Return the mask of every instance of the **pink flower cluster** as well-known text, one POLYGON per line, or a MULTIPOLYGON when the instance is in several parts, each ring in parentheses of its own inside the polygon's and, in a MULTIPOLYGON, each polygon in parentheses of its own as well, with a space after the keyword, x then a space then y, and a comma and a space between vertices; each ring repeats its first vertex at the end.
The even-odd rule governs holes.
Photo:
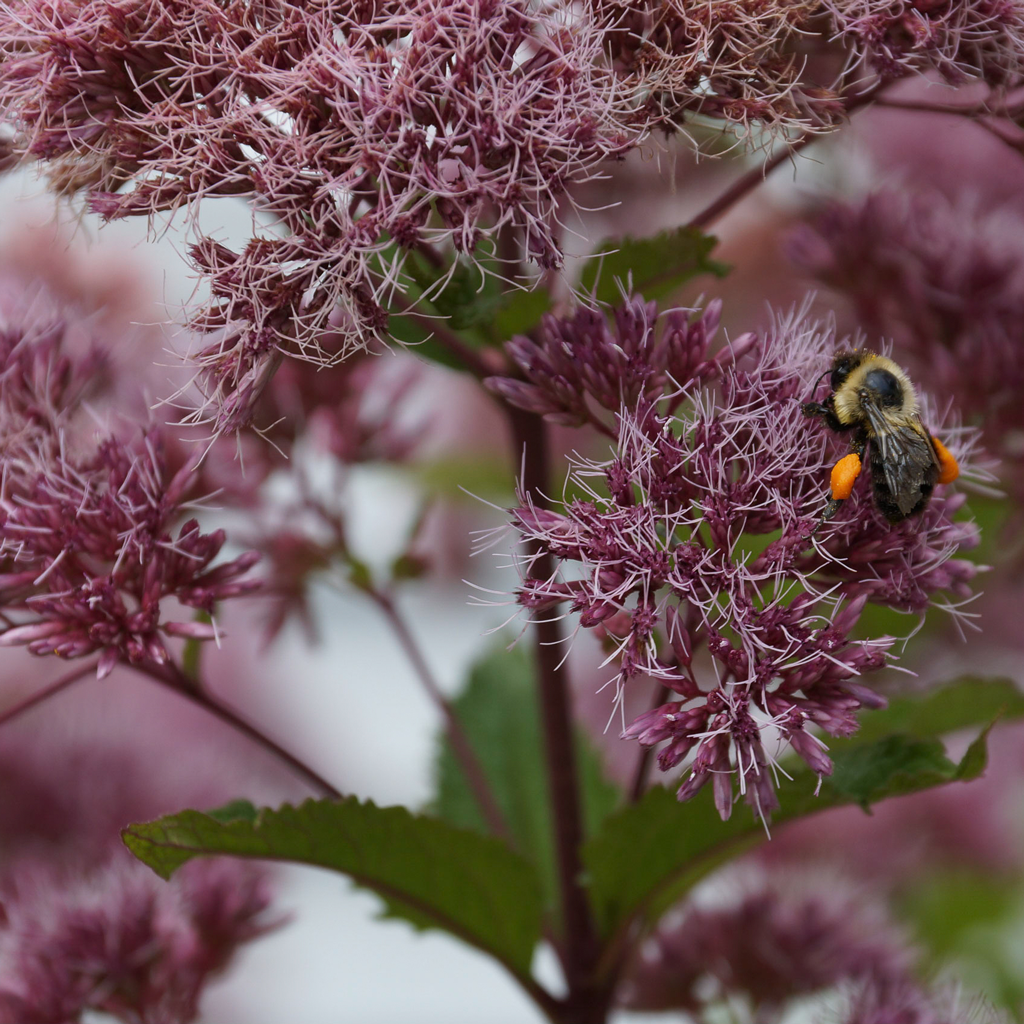
POLYGON ((213 638, 213 625, 167 618, 164 599, 211 614, 217 601, 251 591, 256 583, 239 579, 257 559, 254 552, 214 565, 227 537, 222 530, 204 534, 195 518, 182 523, 195 462, 172 471, 160 428, 100 434, 96 441, 83 441, 84 395, 94 386, 98 355, 68 352, 74 332, 58 309, 39 303, 4 317, 0 330, 0 469, 0 645, 26 644, 33 653, 75 658, 99 652, 98 673, 106 676, 118 661, 161 665, 168 659, 164 636, 213 638))
POLYGON ((186 211, 195 230, 190 258, 210 289, 211 300, 190 322, 207 340, 194 355, 214 432, 230 432, 250 424, 258 399, 286 355, 328 366, 388 334, 389 317, 436 296, 467 269, 534 280, 520 264, 559 268, 573 185, 593 178, 656 129, 673 133, 697 117, 717 119, 732 136, 757 141, 767 129, 829 130, 842 122, 861 83, 845 44, 887 78, 934 66, 952 80, 978 75, 997 85, 1019 77, 1024 47, 1018 0, 909 3, 897 0, 792 0, 738 0, 728 3, 494 0, 381 0, 371 3, 210 0, 30 0, 0 8, 0 110, 18 134, 0 144, 0 167, 19 157, 44 162, 57 193, 82 196, 104 220, 186 211), (204 234, 195 218, 200 202, 225 196, 249 200, 273 221, 243 242, 230 244, 204 234))
POLYGON ((833 15, 838 32, 883 80, 902 77, 914 71, 937 70, 951 85, 979 78, 993 85, 1016 86, 1024 69, 1024 6, 1017 0, 824 0, 824 7, 833 15))
POLYGON ((71 872, 55 864, 28 857, 8 878, 2 895, 9 912, 0 935, 0 1019, 3 1024, 47 1024, 80 1020, 86 1011, 101 1011, 121 1021, 157 1024, 195 1020, 202 986, 229 963, 238 945, 263 934, 277 924, 267 916, 269 892, 265 876, 256 868, 222 861, 204 861, 186 866, 170 885, 159 882, 147 869, 121 852, 88 872, 71 872))
POLYGON ((509 227, 520 229, 527 255, 546 268, 561 265, 556 209, 570 182, 588 179, 603 160, 623 154, 636 137, 634 104, 602 62, 599 27, 560 8, 527 0, 389 0, 375 4, 273 2, 259 7, 208 0, 50 0, 7 9, 0 16, 0 104, 16 115, 26 155, 49 162, 52 181, 63 193, 88 192, 91 206, 106 219, 190 208, 207 197, 244 195, 279 223, 238 249, 201 236, 192 249, 193 262, 210 283, 213 299, 192 325, 215 339, 198 357, 208 392, 219 403, 218 429, 233 429, 249 421, 254 403, 285 352, 324 364, 336 361, 385 330, 392 297, 412 284, 403 268, 410 255, 440 245, 472 257, 491 235, 509 227), (333 349, 324 349, 323 333, 330 327, 333 349))
POLYGON ((714 999, 744 994, 758 1007, 780 1011, 789 999, 855 982, 894 988, 913 985, 913 957, 902 934, 865 895, 830 878, 827 887, 801 885, 781 874, 753 883, 735 880, 727 901, 704 907, 699 898, 667 915, 654 935, 642 946, 627 979, 623 1001, 633 1008, 651 1011, 678 1008, 697 1014, 712 992, 714 999))
POLYGON ((758 128, 828 129, 837 125, 844 115, 841 75, 842 58, 835 45, 831 26, 821 18, 821 5, 813 0, 737 0, 727 3, 694 4, 686 0, 587 0, 586 8, 606 30, 606 45, 614 67, 646 95, 654 126, 679 127, 695 114, 723 120, 737 133, 756 137, 758 128))
MULTIPOLYGON (((788 743, 819 776, 832 771, 825 744, 811 726, 840 737, 856 731, 858 709, 885 704, 860 678, 883 667, 892 639, 856 640, 852 634, 867 600, 922 614, 930 603, 968 599, 975 565, 951 556, 978 541, 974 524, 952 521, 963 496, 939 492, 924 513, 893 528, 871 504, 868 479, 861 480, 849 505, 812 540, 811 534, 825 499, 829 467, 842 452, 843 442, 800 413, 839 343, 831 326, 796 312, 782 319, 740 359, 706 359, 706 333, 687 364, 696 369, 662 398, 633 384, 640 376, 627 357, 636 347, 624 337, 618 365, 598 358, 608 339, 579 316, 558 325, 578 366, 620 367, 622 398, 614 456, 609 462, 574 458, 568 486, 577 496, 548 511, 524 499, 513 521, 534 554, 521 556, 520 604, 538 612, 568 603, 583 628, 598 629, 615 655, 618 691, 634 677, 654 677, 674 691, 677 698, 642 715, 625 732, 646 745, 662 744, 657 763, 664 771, 685 763, 690 770, 678 793, 684 800, 712 779, 719 812, 730 814, 734 781, 758 814, 766 816, 776 807, 774 753, 788 743), (536 579, 531 571, 538 551, 556 558, 556 573, 536 579)), ((967 467, 971 441, 929 416, 929 423, 967 467)), ((557 402, 555 385, 545 390, 527 368, 529 384, 505 385, 557 402)), ((628 310, 654 312, 633 300, 617 313, 617 324, 632 323, 628 310)), ((582 410, 571 399, 563 404, 563 414, 579 418, 582 410)), ((647 344, 643 351, 660 366, 659 345, 647 344)), ((514 356, 528 349, 518 338, 509 345, 514 356)))
MULTIPOLYGON (((272 880, 267 868, 232 859, 202 860, 184 866, 169 884, 132 857, 120 842, 119 831, 129 822, 149 820, 183 806, 220 807, 246 783, 276 787, 246 756, 248 746, 232 744, 220 725, 196 716, 188 706, 151 686, 116 696, 116 680, 91 692, 78 691, 44 714, 6 723, 0 735, 0 907, 0 1024, 76 1024, 101 1012, 127 1024, 186 1024, 198 1017, 202 993, 210 981, 226 969, 240 947, 282 923, 284 915, 271 909, 272 880), (127 697, 134 710, 120 715, 127 697)), ((33 684, 8 663, 8 685, 33 684)), ((28 669, 31 661, 6 657, 28 669)))
POLYGON ((699 1019, 713 1006, 736 998, 754 1007, 753 1019, 782 1019, 798 998, 836 990, 845 996, 842 1012, 837 1008, 825 1018, 846 1024, 957 1024, 1004 1020, 1001 1016, 960 1006, 955 992, 927 986, 919 976, 919 954, 864 888, 857 889, 827 874, 815 880, 777 873, 755 880, 730 879, 732 891, 714 902, 702 893, 665 917, 656 932, 641 948, 627 974, 622 1001, 631 1008, 650 1011, 681 1010, 699 1019))
POLYGON ((599 411, 617 413, 623 404, 629 407, 658 398, 667 390, 678 390, 717 376, 728 362, 741 356, 755 340, 754 334, 743 335, 712 358, 707 351, 717 332, 722 304, 714 300, 696 319, 691 317, 692 310, 678 309, 659 317, 657 304, 633 296, 616 309, 614 328, 601 310, 582 307, 568 320, 546 314, 533 339, 518 335, 506 344, 506 351, 526 379, 493 376, 485 381, 486 386, 511 404, 543 416, 551 422, 574 426, 590 423, 603 429, 605 423, 599 411))

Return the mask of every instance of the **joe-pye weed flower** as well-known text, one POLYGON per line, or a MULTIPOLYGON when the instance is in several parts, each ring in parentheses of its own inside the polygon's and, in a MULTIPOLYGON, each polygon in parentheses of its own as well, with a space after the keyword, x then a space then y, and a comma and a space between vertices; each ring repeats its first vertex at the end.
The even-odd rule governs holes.
MULTIPOLYGON (((708 357, 719 313, 714 306, 692 320, 678 310, 659 318, 655 306, 634 297, 616 312, 614 331, 596 313, 545 322, 537 341, 514 339, 508 349, 528 379, 490 383, 512 401, 561 422, 579 422, 616 407, 613 457, 606 461, 571 457, 565 499, 548 511, 524 496, 512 519, 534 555, 520 555, 519 604, 534 611, 555 610, 567 602, 580 628, 598 630, 611 650, 616 694, 638 677, 659 679, 676 698, 641 715, 624 732, 645 745, 662 744, 657 761, 662 770, 687 767, 678 798, 686 799, 711 780, 719 813, 728 817, 736 788, 763 818, 778 806, 779 753, 787 744, 821 777, 833 770, 820 732, 845 737, 857 730, 859 709, 885 706, 885 699, 862 680, 886 665, 894 637, 856 638, 856 625, 867 601, 918 614, 937 603, 959 616, 977 567, 953 555, 978 543, 974 523, 953 519, 965 496, 940 490, 921 514, 894 527, 872 505, 865 473, 847 509, 811 538, 824 500, 828 471, 844 443, 802 415, 800 405, 812 395, 836 348, 851 347, 827 321, 810 321, 803 309, 778 317, 762 337, 745 336, 708 357), (559 568, 551 577, 535 578, 530 570, 537 551, 550 553, 559 568)), ((928 405, 924 417, 964 466, 969 466, 974 435, 943 424, 928 405)))
POLYGON ((98 675, 107 675, 119 661, 162 666, 169 659, 164 637, 214 638, 215 626, 169 614, 169 600, 212 614, 217 601, 251 591, 256 583, 240 579, 258 559, 253 551, 214 566, 227 537, 222 529, 205 534, 195 518, 186 519, 196 456, 175 472, 171 469, 163 427, 112 422, 114 429, 82 426, 89 409, 82 403, 95 385, 104 350, 95 343, 77 354, 68 343, 75 311, 60 310, 43 296, 5 315, 0 327, 0 454, 0 624, 0 646, 24 644, 35 654, 74 658, 98 653, 98 675))
POLYGON ((600 163, 624 152, 635 138, 636 104, 601 61, 601 27, 555 4, 430 0, 353 5, 336 2, 247 4, 65 0, 8 7, 0 16, 0 104, 16 113, 25 155, 48 162, 52 181, 64 194, 86 193, 92 209, 107 219, 187 210, 209 197, 248 196, 279 224, 235 249, 201 233, 190 251, 193 263, 210 283, 211 303, 191 324, 213 342, 196 355, 219 431, 244 427, 284 352, 322 364, 335 362, 387 331, 388 307, 414 283, 403 267, 411 254, 441 248, 472 260, 488 238, 509 227, 523 232, 525 255, 547 268, 562 264, 557 208, 569 182, 588 179, 600 163))
POLYGON ((366 3, 215 0, 32 0, 0 8, 0 107, 14 131, 0 159, 40 161, 57 193, 82 199, 105 220, 141 216, 153 225, 180 211, 193 234, 190 257, 211 295, 190 326, 207 340, 193 353, 208 405, 196 415, 222 434, 250 425, 262 392, 286 355, 330 365, 390 333, 389 318, 441 293, 455 277, 494 275, 532 286, 539 271, 562 267, 575 185, 592 179, 653 134, 686 132, 695 119, 717 119, 741 145, 755 145, 788 130, 809 135, 837 128, 866 90, 860 66, 865 60, 884 82, 933 66, 954 82, 979 77, 996 86, 1020 79, 1023 17, 1017 3, 807 2, 803 0, 741 0, 727 4, 424 0, 366 3), (198 209, 207 199, 245 198, 271 219, 242 243, 228 244, 199 227, 198 209))
MULTIPOLYGON (((893 527, 872 506, 867 472, 841 513, 814 533, 842 440, 800 414, 841 340, 798 310, 762 333, 717 340, 720 307, 666 311, 629 296, 609 322, 602 310, 567 310, 562 258, 593 247, 574 186, 606 174, 614 160, 666 133, 718 154, 781 143, 690 218, 685 231, 614 245, 623 276, 666 287, 696 269, 670 243, 705 230, 789 156, 869 103, 898 102, 897 79, 920 73, 983 84, 994 103, 1021 78, 1020 3, 767 0, 563 3, 558 0, 313 0, 30 0, 0 6, 0 166, 38 162, 55 192, 107 220, 138 215, 153 229, 174 218, 185 226, 204 301, 190 314, 200 407, 185 414, 218 440, 254 427, 237 449, 258 449, 248 486, 210 457, 198 475, 161 425, 91 425, 96 374, 46 348, 32 324, 15 324, 0 399, 4 472, 0 482, 0 638, 42 654, 94 658, 101 676, 122 662, 226 720, 300 774, 323 799, 277 812, 240 806, 131 825, 125 839, 140 858, 164 871, 179 857, 245 847, 293 858, 289 828, 308 840, 315 818, 324 862, 387 898, 390 913, 452 932, 502 963, 547 1017, 562 1024, 606 1021, 631 955, 677 880, 705 869, 686 844, 660 843, 661 867, 635 855, 632 823, 682 835, 701 810, 645 791, 648 753, 636 757, 635 784, 599 822, 588 821, 559 618, 599 636, 609 656, 603 678, 618 695, 656 680, 662 695, 624 731, 678 772, 682 799, 706 785, 724 819, 739 792, 767 822, 792 748, 818 779, 832 771, 831 737, 854 733, 860 711, 885 702, 873 680, 893 653, 893 638, 872 632, 862 615, 869 602, 918 614, 938 604, 962 620, 977 568, 955 556, 978 532, 956 516, 963 496, 940 488, 922 514, 893 527), (510 785, 481 753, 477 723, 439 687, 395 592, 424 570, 411 548, 378 575, 348 551, 342 514, 319 515, 323 543, 287 512, 271 526, 277 626, 300 607, 312 577, 330 570, 380 609, 445 723, 445 738, 488 836, 475 835, 439 800, 426 816, 350 797, 253 723, 216 700, 193 641, 214 636, 215 603, 248 592, 251 554, 220 562, 226 537, 189 520, 193 499, 220 475, 234 513, 259 523, 270 475, 286 475, 284 456, 317 436, 335 464, 402 450, 360 399, 364 374, 341 361, 394 339, 423 340, 421 354, 485 377, 511 427, 524 478, 512 521, 524 540, 518 603, 534 620, 537 643, 533 668, 548 805, 522 824, 510 785), (613 444, 609 458, 571 457, 564 500, 548 504, 550 436, 543 422, 595 428, 613 444), (214 198, 248 203, 260 216, 241 238, 214 237, 199 212, 214 198), (538 943, 549 942, 564 967, 564 995, 530 973, 538 943), (423 885, 423 839, 440 850, 423 885), (371 851, 353 871, 350 836, 371 851), (408 842, 373 845, 397 826, 408 842), (278 374, 286 358, 306 361, 300 372, 278 374), (507 900, 507 914, 477 913, 507 900), (535 322, 548 302, 560 313, 535 322)), ((183 1018, 193 1011, 189 932, 167 891, 120 878, 99 902, 70 892, 48 930, 18 926, 10 957, 25 974, 58 963, 76 1002, 49 1015, 70 1017, 85 1006, 141 1018, 130 1000, 80 1002, 78 970, 110 936, 110 972, 152 992, 150 1017, 183 1018), (97 942, 83 944, 73 929, 80 920, 97 942), (140 953, 160 948, 171 971, 140 953)), ((936 1020, 926 997, 896 981, 864 986, 852 1015, 936 1020)), ((761 913, 764 933, 794 940, 794 978, 814 974, 805 931, 791 926, 780 901, 761 913)), ((973 441, 925 401, 924 419, 970 473, 973 441)), ((941 771, 914 775, 914 786, 962 776, 938 751, 938 729, 927 740, 941 771)), ((758 821, 701 828, 708 843, 761 832, 758 821)), ((250 919, 243 886, 237 914, 210 901, 205 920, 250 919)), ((499 733, 505 763, 522 765, 526 743, 499 733)), ((722 913, 703 922, 731 941, 740 925, 722 913)), ((753 1015, 776 1016, 775 993, 757 992, 753 1015)), ((839 786, 823 788, 821 805, 840 801, 839 786)), ((721 942, 739 968, 742 942, 721 942)))

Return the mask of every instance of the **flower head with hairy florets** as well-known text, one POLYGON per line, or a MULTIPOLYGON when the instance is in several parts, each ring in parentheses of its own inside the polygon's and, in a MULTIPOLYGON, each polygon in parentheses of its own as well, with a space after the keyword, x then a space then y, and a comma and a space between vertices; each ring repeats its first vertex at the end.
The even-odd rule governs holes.
POLYGON ((0 1021, 4 1024, 80 1020, 83 1013, 100 1010, 124 1021, 193 1021, 198 1014, 198 1001, 206 982, 229 964, 239 946, 278 925, 267 913, 270 896, 266 875, 248 865, 218 861, 188 864, 170 886, 163 883, 140 864, 114 856, 95 868, 76 872, 28 857, 10 873, 3 887, 6 922, 0 941, 0 1021))
POLYGON ((633 295, 615 310, 613 323, 598 309, 582 308, 566 320, 547 313, 533 338, 516 336, 505 347, 525 379, 492 376, 484 385, 517 407, 542 415, 550 422, 578 426, 588 422, 608 432, 599 410, 616 414, 623 405, 634 408, 641 399, 650 402, 671 389, 678 389, 716 377, 727 363, 740 357, 754 341, 754 334, 743 334, 713 357, 708 354, 720 323, 721 301, 713 300, 699 316, 693 317, 693 309, 674 309, 660 318, 656 304, 633 295))
POLYGON ((593 177, 602 161, 622 155, 637 139, 645 116, 603 61, 599 26, 560 5, 518 0, 421 0, 354 5, 336 0, 252 5, 218 0, 35 0, 0 12, 0 101, 22 130, 19 145, 27 157, 45 160, 60 192, 88 194, 92 208, 107 219, 195 208, 207 196, 248 196, 280 225, 237 249, 200 235, 190 255, 210 285, 213 300, 192 324, 214 340, 197 357, 220 431, 244 426, 283 353, 331 364, 385 332, 392 299, 412 283, 404 268, 410 253, 424 252, 439 291, 448 278, 437 266, 437 251, 473 262, 499 229, 517 229, 526 256, 547 269, 562 264, 556 211, 569 183, 593 177), (321 335, 330 326, 334 348, 325 349, 321 335))
POLYGON ((929 991, 913 980, 894 983, 887 979, 870 978, 849 992, 844 1014, 837 1018, 841 1024, 959 1024, 1009 1024, 1009 1016, 978 1000, 965 1000, 958 986, 945 986, 929 991))
POLYGON ((751 880, 733 875, 713 895, 700 890, 684 905, 664 916, 657 930, 640 949, 627 974, 622 1001, 632 1008, 650 1011, 680 1009, 699 1017, 709 1002, 742 995, 764 1013, 781 1011, 791 1000, 816 991, 870 979, 874 984, 915 987, 914 968, 917 955, 883 910, 837 877, 822 878, 819 885, 808 885, 808 878, 777 874, 751 880))
MULTIPOLYGON (((392 314, 445 312, 439 297, 454 280, 474 283, 489 273, 535 282, 523 261, 551 271, 562 266, 564 223, 576 184, 594 179, 656 129, 671 131, 695 117, 716 119, 743 140, 770 138, 773 129, 827 130, 840 124, 849 106, 833 24, 812 0, 737 0, 727 3, 524 0, 388 0, 370 3, 215 0, 31 0, 0 6, 0 108, 18 137, 0 153, 0 166, 16 155, 46 163, 56 192, 83 196, 105 220, 186 212, 194 231, 189 253, 211 297, 190 323, 206 339, 193 354, 204 404, 196 416, 223 434, 249 425, 262 392, 286 355, 329 366, 388 333, 392 314), (206 198, 245 197, 274 221, 238 244, 214 239, 199 228, 197 209, 206 198)), ((849 36, 859 23, 855 5, 835 4, 834 21, 849 36)))
POLYGON ((1024 68, 1024 5, 1018 0, 825 0, 825 6, 833 16, 839 34, 882 79, 900 78, 915 71, 935 68, 952 85, 978 78, 998 87, 1017 83, 1024 68))
POLYGON ((75 442, 82 432, 71 429, 96 358, 77 361, 62 348, 66 333, 58 310, 49 319, 8 317, 0 327, 5 363, 0 388, 0 645, 26 644, 33 653, 73 658, 99 652, 98 673, 105 676, 118 661, 163 664, 168 656, 162 636, 214 637, 212 625, 167 620, 164 599, 211 614, 217 601, 249 591, 257 584, 239 579, 258 557, 250 552, 230 562, 213 565, 226 540, 223 530, 203 534, 195 518, 181 524, 195 461, 173 473, 168 465, 162 432, 157 427, 131 431, 126 439, 115 432, 92 443, 75 442))
POLYGON ((755 879, 732 874, 713 882, 663 918, 656 932, 640 949, 626 975, 621 1002, 632 1008, 650 1011, 680 1010, 697 1018, 710 1016, 715 1006, 738 1000, 750 1008, 751 1019, 782 1019, 798 1000, 816 992, 841 996, 842 1011, 815 1017, 855 1024, 994 1024, 1002 1018, 977 1005, 965 1005, 953 988, 931 988, 920 979, 920 953, 866 890, 859 891, 838 877, 823 876, 809 883, 805 872, 798 877, 778 873, 755 879))
POLYGON ((811 58, 829 54, 831 39, 820 17, 820 5, 812 0, 737 0, 727 3, 693 3, 688 0, 586 0, 586 7, 606 31, 606 49, 614 67, 646 97, 654 125, 672 129, 694 115, 723 119, 740 136, 756 137, 765 128, 825 130, 839 122, 843 112, 835 70, 828 61, 827 79, 818 82, 808 71, 811 58))
MULTIPOLYGON (((599 463, 575 457, 570 473, 570 488, 580 496, 547 511, 526 500, 513 513, 514 524, 535 553, 521 561, 523 581, 518 600, 527 609, 551 609, 567 601, 584 628, 598 627, 615 652, 618 691, 637 676, 658 678, 680 698, 645 713, 625 731, 645 745, 663 744, 658 763, 666 771, 693 755, 679 797, 684 800, 713 778, 718 811, 728 816, 733 798, 733 773, 748 801, 761 816, 776 808, 773 748, 787 743, 821 776, 832 770, 824 745, 807 726, 841 737, 857 730, 856 710, 885 704, 859 677, 883 667, 892 637, 856 641, 851 635, 867 600, 921 613, 930 602, 966 597, 975 566, 950 556, 977 541, 974 525, 951 521, 962 499, 939 491, 926 512, 893 528, 871 504, 864 479, 848 509, 811 538, 824 498, 824 482, 842 444, 800 411, 839 344, 831 323, 808 322, 804 310, 777 319, 772 329, 739 362, 718 364, 714 373, 686 389, 687 408, 671 413, 682 397, 675 390, 660 403, 648 392, 620 411, 614 459, 599 463), (555 557, 559 569, 548 578, 533 578, 530 568, 538 551, 555 557), (709 678, 698 678, 693 658, 702 647, 709 678)), ((964 465, 972 444, 961 431, 941 433, 964 465)))
POLYGON ((34 435, 54 431, 60 419, 66 420, 74 410, 103 393, 109 383, 109 359, 106 351, 89 328, 88 322, 77 310, 72 314, 58 306, 52 296, 42 289, 26 294, 23 284, 4 279, 0 283, 0 413, 3 429, 0 435, 0 453, 34 435))

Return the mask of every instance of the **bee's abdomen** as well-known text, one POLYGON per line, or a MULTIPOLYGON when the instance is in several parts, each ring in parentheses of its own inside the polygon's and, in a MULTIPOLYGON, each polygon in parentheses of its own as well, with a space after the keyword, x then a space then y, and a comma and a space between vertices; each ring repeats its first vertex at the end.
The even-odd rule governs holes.
POLYGON ((886 476, 884 462, 879 451, 873 446, 870 458, 873 497, 876 506, 890 523, 898 523, 922 511, 929 501, 938 477, 938 465, 931 466, 921 474, 902 481, 903 489, 900 495, 894 494, 890 488, 886 476))

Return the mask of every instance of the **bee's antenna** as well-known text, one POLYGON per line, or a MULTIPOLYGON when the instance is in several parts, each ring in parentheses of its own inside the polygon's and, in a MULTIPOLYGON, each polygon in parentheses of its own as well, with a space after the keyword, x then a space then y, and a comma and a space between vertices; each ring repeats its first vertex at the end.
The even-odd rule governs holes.
POLYGON ((812 389, 812 399, 816 392, 818 387, 823 379, 831 373, 831 369, 827 369, 822 373, 816 381, 812 389))

